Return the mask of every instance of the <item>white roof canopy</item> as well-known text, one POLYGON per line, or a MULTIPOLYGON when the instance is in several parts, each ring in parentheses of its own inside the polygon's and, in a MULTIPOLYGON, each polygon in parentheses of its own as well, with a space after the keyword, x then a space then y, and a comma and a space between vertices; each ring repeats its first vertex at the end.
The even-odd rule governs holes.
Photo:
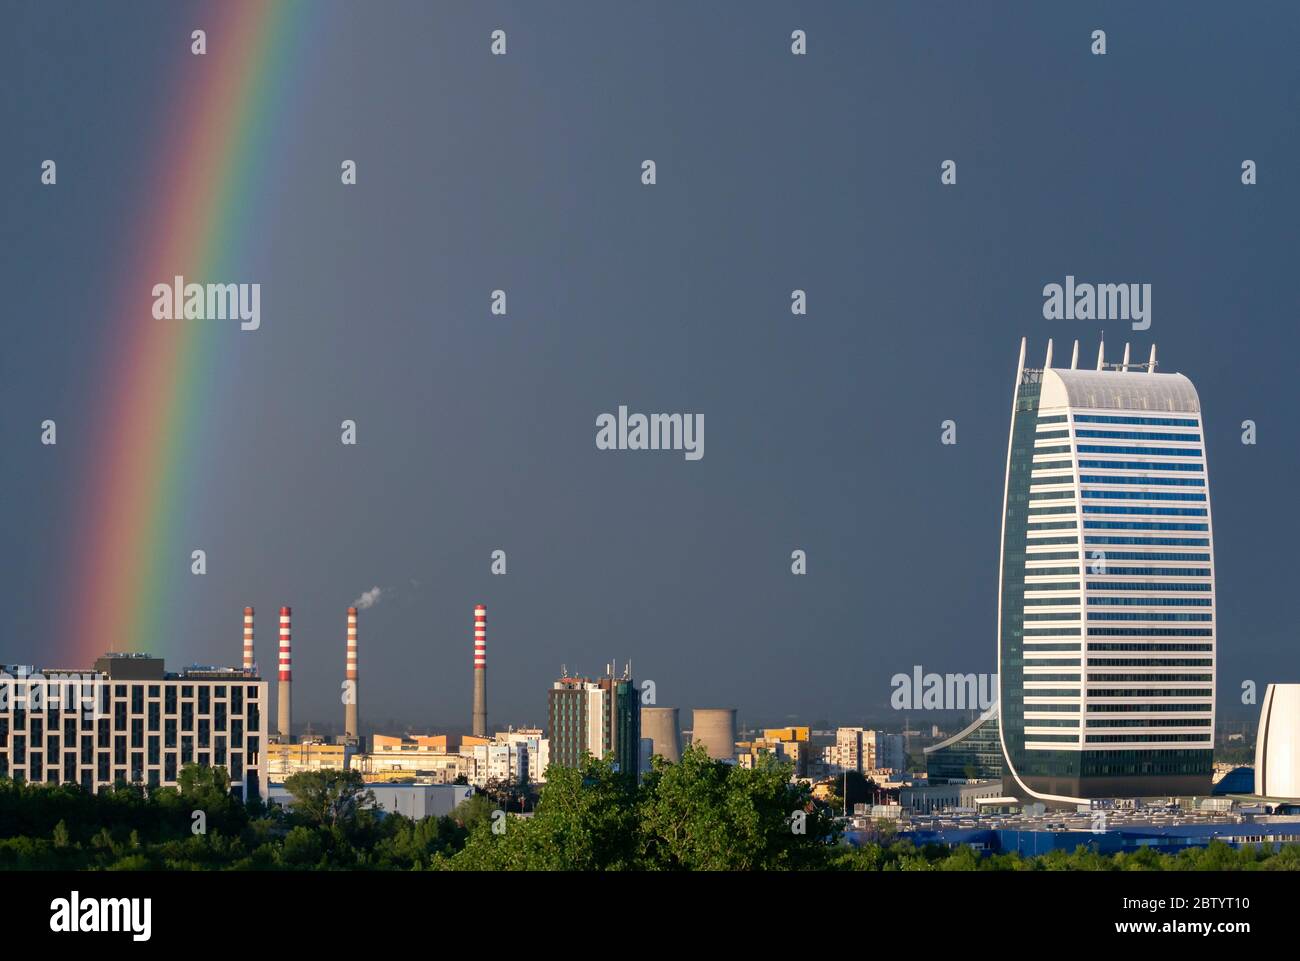
POLYGON ((1043 372, 1040 408, 1070 407, 1088 409, 1106 409, 1159 412, 1200 413, 1199 398, 1190 380, 1181 374, 1107 370, 1098 371, 1090 370, 1048 369, 1043 372))

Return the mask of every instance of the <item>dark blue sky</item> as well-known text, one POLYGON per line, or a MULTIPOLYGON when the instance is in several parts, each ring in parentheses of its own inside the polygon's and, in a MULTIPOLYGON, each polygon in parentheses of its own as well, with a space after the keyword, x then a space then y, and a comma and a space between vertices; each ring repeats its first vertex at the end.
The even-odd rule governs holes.
MULTIPOLYGON (((243 605, 257 605, 259 661, 270 670, 275 608, 294 605, 296 718, 337 721, 346 606, 372 585, 387 593, 362 619, 362 715, 432 726, 468 723, 472 604, 489 605, 490 721, 540 722, 558 668, 594 672, 613 657, 656 681, 661 705, 740 707, 743 720, 884 717, 894 672, 994 670, 998 530, 1013 375, 1020 336, 1039 362, 1049 336, 1093 359, 1101 326, 1116 360, 1126 337, 1196 383, 1204 408, 1217 551, 1220 703, 1231 709, 1242 682, 1298 679, 1292 596, 1297 538, 1295 403, 1300 62, 1296 5, 954 3, 318 4, 302 19, 310 33, 271 152, 260 160, 256 242, 233 252, 230 278, 262 282, 262 330, 230 337, 172 545, 177 563, 168 662, 236 662, 243 605), (1044 321, 1041 289, 1070 273, 1082 281, 1153 284, 1153 327, 1143 334, 1086 321, 1044 321), (597 451, 594 418, 618 408, 705 414, 706 457, 597 451), (192 544, 208 550, 208 575, 187 576, 192 544), (508 290, 509 315, 488 314, 491 289, 508 290), (339 445, 341 419, 359 422, 358 447, 339 445), (343 158, 358 160, 358 186, 338 184, 343 158), (489 56, 488 34, 507 30, 508 56, 489 56), (790 315, 791 289, 808 291, 809 315, 790 315), (489 553, 507 550, 509 575, 490 576, 489 553), (789 54, 792 29, 808 31, 808 56, 789 54), (792 549, 808 551, 808 576, 789 574, 792 549), (958 161, 958 185, 939 185, 942 160, 958 161), (1090 31, 1107 30, 1108 55, 1090 55, 1090 31), (957 420, 957 446, 939 444, 941 421, 957 420), (1240 184, 1242 160, 1258 162, 1258 186, 1240 184), (1259 423, 1258 445, 1239 443, 1245 418, 1259 423), (640 163, 656 160, 658 184, 641 186, 640 163)), ((0 4, 0 198, 5 316, 0 364, 0 538, 8 597, 0 612, 0 661, 58 662, 65 654, 50 626, 81 589, 70 576, 72 494, 88 470, 95 375, 115 326, 148 320, 112 314, 122 251, 149 185, 140 183, 176 82, 155 67, 215 10, 204 3, 82 4, 0 4), (38 444, 44 418, 60 422, 57 453, 38 444), (59 186, 39 185, 39 162, 58 158, 59 186)))

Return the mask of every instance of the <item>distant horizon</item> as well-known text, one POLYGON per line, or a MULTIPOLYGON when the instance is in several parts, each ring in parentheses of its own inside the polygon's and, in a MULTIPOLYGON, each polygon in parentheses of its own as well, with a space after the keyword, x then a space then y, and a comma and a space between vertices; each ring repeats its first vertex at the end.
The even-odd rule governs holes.
MULTIPOLYGON (((822 729, 857 726, 894 731, 905 731, 905 724, 919 724, 923 728, 935 724, 968 723, 981 713, 978 709, 923 709, 863 715, 855 719, 837 720, 822 715, 811 722, 802 716, 787 714, 778 719, 754 721, 748 718, 742 705, 724 705, 737 707, 738 730, 800 726, 822 729)), ((1217 707, 1216 734, 1230 725, 1246 725, 1252 732, 1257 728, 1258 705, 1243 705, 1229 699, 1217 707)), ((470 721, 419 723, 394 715, 387 719, 405 731, 423 730, 435 733, 469 733, 470 721)), ((541 695, 540 720, 532 723, 508 720, 498 725, 489 709, 489 731, 504 730, 507 726, 545 728, 546 708, 545 691, 549 689, 549 680, 541 695)), ((319 717, 304 721, 294 720, 294 731, 311 726, 324 735, 342 732, 343 723, 340 718, 330 722, 319 717)), ((93 663, 85 665, 40 665, 0 658, 0 668, 22 665, 42 670, 66 669, 72 670, 93 668, 93 663)), ((371 725, 365 710, 366 689, 364 674, 359 685, 362 728, 369 734, 386 732, 379 725, 371 725)), ((694 708, 677 704, 656 704, 652 706, 676 707, 681 711, 682 731, 690 731, 688 721, 694 708)), ((267 683, 272 702, 277 697, 275 672, 260 671, 259 677, 267 683)), ((299 682, 295 681, 294 695, 295 713, 301 713, 299 682)), ((232 664, 183 664, 178 669, 206 666, 232 668, 232 664)), ((160 656, 146 652, 106 651, 101 656, 112 653, 160 656)), ((164 667, 170 671, 178 670, 164 658, 164 667)), ((489 673, 489 696, 491 692, 491 677, 489 673)), ((701 709, 719 705, 700 705, 701 709)))

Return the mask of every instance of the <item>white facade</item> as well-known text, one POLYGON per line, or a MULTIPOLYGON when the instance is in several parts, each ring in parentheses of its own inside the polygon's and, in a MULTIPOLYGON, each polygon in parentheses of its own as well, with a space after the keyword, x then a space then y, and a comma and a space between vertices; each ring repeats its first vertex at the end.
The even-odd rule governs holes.
POLYGON ((516 782, 520 780, 522 770, 526 775, 527 767, 527 749, 511 744, 475 745, 472 750, 475 761, 475 775, 472 782, 477 786, 482 787, 490 781, 505 782, 516 782))
POLYGON ((545 774, 550 762, 549 741, 540 728, 525 728, 498 733, 494 740, 498 743, 514 745, 524 752, 520 769, 522 776, 535 783, 545 783, 545 774))
POLYGON ((864 730, 860 727, 841 727, 836 730, 836 743, 829 759, 831 769, 838 773, 849 771, 861 772, 864 768, 864 730))
POLYGON ((1255 775, 1255 794, 1272 798, 1300 798, 1300 684, 1269 684, 1261 709, 1261 716, 1257 739, 1255 775))
POLYGON ((958 784, 911 786, 900 789, 900 806, 918 814, 932 814, 951 809, 972 810, 980 799, 1000 797, 1002 793, 1002 782, 998 780, 985 780, 958 784))
POLYGON ((1033 796, 1066 801, 1081 799, 1042 788, 1060 773, 1063 752, 1082 754, 1073 777, 1080 790, 1091 780, 1112 786, 1127 777, 1194 776, 1190 752, 1208 752, 1214 743, 1215 605, 1212 527, 1200 400, 1184 375, 1155 373, 1144 363, 1103 363, 1095 370, 1052 368, 1050 342, 1044 370, 1027 370, 1022 349, 1008 470, 999 615, 999 675, 1006 686, 1000 730, 1013 777, 1033 796), (1022 449, 1017 431, 1033 422, 1032 450, 1022 449), (1008 596, 1007 582, 1025 584, 1021 596, 1008 596), (1007 518, 1024 518, 1023 536, 1007 518), (1020 670, 1024 674, 1017 685, 1006 672, 1020 670), (1023 639, 1012 634, 1023 614, 1023 639), (1020 643, 1024 654, 1003 660, 1020 643), (1023 690, 1023 711, 1015 706, 1023 690))
POLYGON ((907 765, 903 736, 859 727, 841 727, 836 730, 836 744, 823 749, 823 761, 827 764, 829 773, 843 773, 847 771, 863 772, 883 768, 902 770, 907 765))
POLYGON ((545 783, 547 769, 550 764, 550 757, 549 738, 539 738, 535 750, 530 746, 529 765, 529 780, 536 783, 545 783))
POLYGON ((586 695, 588 700, 587 711, 587 750, 596 758, 603 758, 611 748, 608 730, 608 708, 607 701, 608 693, 598 685, 593 683, 585 686, 586 695))
POLYGON ((546 767, 549 763, 549 741, 537 731, 516 731, 497 735, 492 744, 475 746, 470 750, 473 761, 473 772, 469 780, 476 786, 483 787, 490 781, 519 783, 525 781, 544 783, 546 767))
MULTIPOLYGON (((474 795, 474 788, 468 785, 438 784, 368 783, 365 788, 373 792, 375 799, 375 808, 386 813, 396 813, 417 820, 432 816, 436 817, 450 815, 458 805, 474 795)), ((270 800, 288 808, 293 802, 293 797, 282 785, 276 784, 270 788, 270 800)))
POLYGON ((160 660, 130 654, 114 661, 157 676, 124 678, 97 671, 74 674, 36 673, 14 667, 0 672, 0 775, 32 782, 77 784, 94 792, 120 781, 153 787, 176 785, 180 770, 188 764, 225 768, 241 797, 267 794, 263 762, 267 685, 250 669, 196 669, 166 675, 160 660))

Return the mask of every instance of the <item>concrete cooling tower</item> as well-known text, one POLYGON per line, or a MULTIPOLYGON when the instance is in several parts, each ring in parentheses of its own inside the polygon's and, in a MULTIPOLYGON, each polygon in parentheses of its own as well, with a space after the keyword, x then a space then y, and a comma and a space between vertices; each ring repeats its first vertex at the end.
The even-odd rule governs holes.
POLYGON ((737 708, 726 709, 695 709, 693 721, 693 743, 703 745, 710 757, 719 760, 734 760, 737 731, 737 708))
POLYGON ((641 736, 653 742, 652 753, 661 756, 669 762, 679 762, 681 755, 681 741, 679 715, 679 709, 674 707, 650 707, 642 706, 641 711, 641 736))

